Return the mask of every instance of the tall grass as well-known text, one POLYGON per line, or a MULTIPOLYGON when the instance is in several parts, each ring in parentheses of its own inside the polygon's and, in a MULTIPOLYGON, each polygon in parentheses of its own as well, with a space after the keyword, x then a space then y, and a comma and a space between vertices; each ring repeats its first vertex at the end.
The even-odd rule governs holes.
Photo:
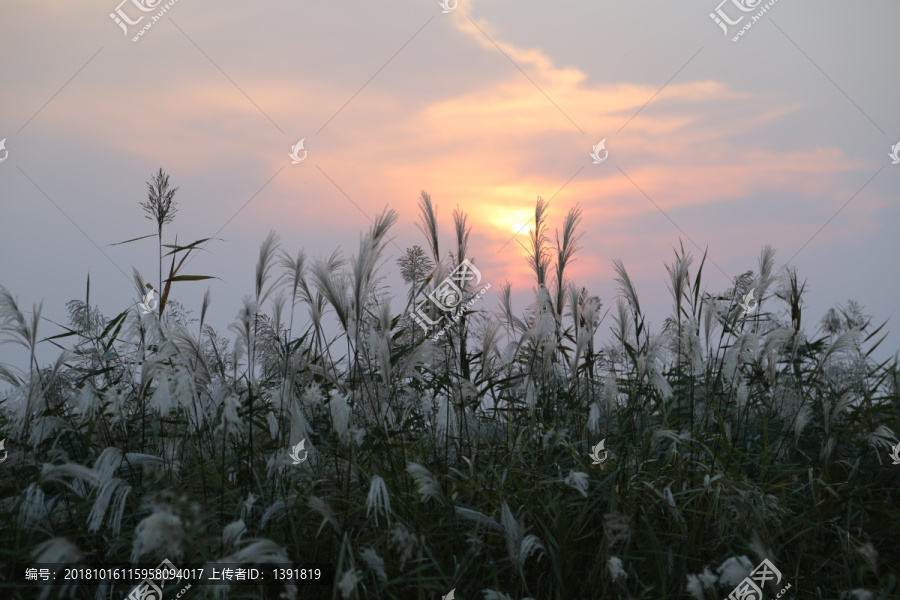
MULTIPOLYGON (((205 324, 209 293, 200 305, 199 327, 165 285, 168 310, 143 315, 133 306, 108 319, 90 304, 90 294, 69 303, 70 322, 63 333, 40 339, 40 306, 29 319, 8 290, 0 289, 0 336, 23 347, 29 371, 0 365, 8 389, 0 399, 0 423, 9 453, 0 482, 0 588, 2 598, 35 598, 10 564, 28 561, 156 561, 333 562, 337 572, 329 587, 229 588, 229 598, 437 598, 455 587, 457 598, 594 599, 724 598, 751 567, 767 557, 780 569, 795 598, 900 598, 900 469, 887 458, 900 424, 900 370, 896 359, 878 363, 872 355, 887 335, 854 303, 831 310, 813 331, 804 307, 805 284, 793 269, 776 276, 774 250, 763 248, 757 270, 736 277, 732 289, 710 293, 703 279, 706 256, 696 262, 681 246, 666 269, 673 307, 660 331, 651 331, 635 285, 622 261, 613 261, 619 290, 605 336, 603 302, 566 275, 577 254, 581 209, 570 210, 551 249, 546 204, 539 199, 526 257, 536 277, 533 304, 518 312, 511 304, 511 287, 484 273, 501 291, 493 307, 488 296, 464 315, 450 335, 433 341, 405 314, 393 315, 381 284, 395 212, 385 210, 361 239, 357 254, 309 261, 304 251, 287 252, 273 232, 261 244, 252 293, 239 303, 229 339, 205 324), (41 368, 34 357, 37 343, 66 345, 57 362, 41 368), (286 451, 305 438, 310 460, 294 467, 286 451), (610 457, 600 465, 590 464, 588 450, 603 438, 610 457), (737 300, 753 287, 759 309, 745 316, 737 300), (326 338, 326 318, 340 324, 337 336, 326 338)), ((424 191, 419 206, 429 256, 414 247, 401 262, 410 307, 470 255, 466 214, 455 210, 453 251, 440 255, 436 208, 424 191)), ((121 598, 130 586, 75 589, 77 598, 121 598)), ((209 276, 178 276, 174 256, 197 248, 175 245, 168 284, 209 276)), ((193 587, 188 598, 213 597, 213 587, 193 587)), ((157 220, 160 261, 164 220, 157 220)))

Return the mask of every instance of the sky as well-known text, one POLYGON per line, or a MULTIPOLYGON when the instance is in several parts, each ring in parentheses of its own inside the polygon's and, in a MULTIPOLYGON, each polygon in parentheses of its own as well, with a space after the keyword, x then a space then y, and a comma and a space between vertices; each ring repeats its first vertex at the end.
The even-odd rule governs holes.
MULTIPOLYGON (((176 221, 167 227, 166 244, 215 237, 184 271, 218 279, 181 283, 172 295, 195 313, 207 288, 213 296, 208 321, 221 331, 236 317, 243 296, 251 294, 259 244, 274 229, 288 253, 325 258, 339 247, 349 258, 376 215, 388 206, 399 213, 383 268, 399 311, 406 293, 394 262, 408 246, 427 244, 416 226, 420 191, 428 191, 438 208, 442 248, 451 249, 454 208, 469 214, 471 255, 492 289, 481 301, 495 309, 501 284, 509 281, 519 313, 534 299, 534 280, 520 243, 527 243, 537 197, 547 198, 551 234, 575 205, 583 210, 581 249, 569 273, 572 281, 613 306, 617 292, 612 260, 622 259, 657 331, 671 306, 665 266, 681 242, 698 259, 707 248, 706 290, 721 293, 739 273, 755 268, 763 245, 775 247, 777 268, 793 265, 808 282, 805 321, 814 326, 829 307, 854 298, 894 332, 900 289, 896 260, 900 253, 900 168, 888 155, 900 139, 900 78, 891 50, 900 18, 900 4, 892 0, 867 1, 864 7, 831 0, 777 0, 764 11, 760 0, 605 1, 449 0, 446 9, 436 0, 385 0, 381 2, 177 0, 134 42, 131 38, 165 6, 158 0, 61 1, 5 0, 0 6, 0 139, 6 138, 0 166, 0 281, 26 309, 43 301, 41 338, 59 333, 69 299, 83 298, 90 273, 92 302, 109 318, 140 299, 130 278, 133 267, 155 282, 156 246, 153 238, 117 247, 115 243, 156 232, 141 208, 148 179, 161 167, 179 189, 176 221), (302 139, 304 160, 294 165, 288 153, 302 139), (121 28, 109 15, 118 11, 136 24, 121 28), (732 22, 725 33, 710 15, 717 11, 732 22), (589 154, 605 139, 599 165, 589 154), (735 42, 731 39, 757 15, 758 19, 735 42)), ((22 365, 22 348, 0 347, 0 361, 22 365)), ((886 343, 891 354, 899 347, 893 334, 886 343)))

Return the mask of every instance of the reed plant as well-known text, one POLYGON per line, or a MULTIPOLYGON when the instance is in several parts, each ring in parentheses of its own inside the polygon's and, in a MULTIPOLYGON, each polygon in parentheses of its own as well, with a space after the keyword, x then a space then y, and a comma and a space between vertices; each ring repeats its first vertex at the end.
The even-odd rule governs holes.
MULTIPOLYGON (((517 311, 509 286, 484 269, 500 293, 473 305, 443 338, 427 335, 407 313, 471 254, 466 214, 455 210, 453 251, 440 254, 437 209, 424 191, 419 205, 427 252, 415 245, 398 262, 408 290, 403 313, 394 315, 382 284, 394 211, 382 211, 349 259, 337 250, 324 260, 285 250, 274 231, 262 242, 251 293, 238 303, 229 338, 207 325, 208 292, 196 318, 178 302, 172 283, 209 278, 179 274, 187 255, 209 240, 171 247, 170 278, 162 279, 163 227, 174 222, 173 190, 161 169, 153 180, 145 210, 155 216, 160 285, 169 308, 145 315, 132 306, 109 318, 91 304, 89 279, 84 300, 72 300, 64 331, 41 338, 40 305, 29 316, 10 292, 0 287, 0 337, 23 347, 24 370, 1 364, 0 427, 9 454, 0 477, 0 598, 58 598, 60 588, 27 588, 13 565, 28 562, 160 562, 331 563, 335 576, 324 586, 194 586, 184 598, 437 598, 455 588, 457 598, 565 600, 602 599, 722 598, 765 557, 780 569, 790 598, 900 599, 900 468, 887 458, 900 430, 900 372, 897 357, 880 362, 872 357, 888 335, 856 302, 836 306, 813 328, 804 304, 806 285, 794 268, 775 269, 775 250, 763 247, 756 270, 736 276, 730 289, 712 292, 705 278, 706 255, 697 260, 680 245, 665 268, 672 312, 654 332, 624 262, 613 260, 619 295, 605 303, 569 278, 578 245, 581 210, 573 207, 551 245, 548 205, 539 198, 525 259, 535 274, 534 303, 517 311), (39 342, 60 347, 59 360, 41 367, 34 352, 39 342), (304 439, 309 460, 293 466, 287 450, 304 439), (738 300, 754 288, 759 308, 746 315, 738 300), (595 465, 588 454, 603 439, 609 457, 595 465)), ((114 583, 68 589, 74 598, 122 598, 132 586, 114 583)), ((463 301, 478 291, 465 287, 463 301)))

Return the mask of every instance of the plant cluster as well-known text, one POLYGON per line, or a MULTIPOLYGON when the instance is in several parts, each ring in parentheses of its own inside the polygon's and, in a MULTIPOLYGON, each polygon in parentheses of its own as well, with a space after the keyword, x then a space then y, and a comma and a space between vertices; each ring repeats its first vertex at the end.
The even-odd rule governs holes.
MULTIPOLYGON (((539 198, 526 255, 535 276, 534 304, 514 311, 509 283, 501 286, 497 306, 477 302, 441 340, 430 340, 407 312, 469 256, 466 214, 456 211, 453 249, 441 254, 435 206, 423 191, 419 211, 427 248, 413 246, 396 262, 410 288, 404 313, 392 314, 382 274, 396 212, 382 211, 349 258, 338 250, 321 261, 286 252, 273 232, 261 244, 252 291, 241 303, 229 337, 207 325, 208 292, 196 318, 175 299, 176 284, 210 278, 180 273, 188 256, 209 241, 163 245, 164 228, 175 215, 174 191, 160 168, 142 205, 157 226, 160 301, 158 311, 145 315, 134 305, 109 318, 91 305, 89 281, 85 298, 68 303, 70 322, 63 333, 40 339, 40 305, 29 316, 6 289, 0 288, 0 341, 18 343, 28 354, 27 371, 0 364, 8 390, 0 395, 0 428, 10 454, 0 479, 0 566, 0 597, 11 598, 58 597, 60 588, 26 588, 12 565, 25 562, 90 563, 158 562, 333 563, 335 574, 328 586, 194 586, 185 598, 437 598, 455 587, 458 598, 565 600, 599 599, 723 598, 763 557, 772 560, 797 598, 900 599, 900 469, 887 459, 900 425, 900 370, 897 359, 878 363, 872 353, 886 337, 855 302, 829 311, 813 334, 804 321, 804 284, 793 268, 775 272, 774 250, 763 248, 757 270, 736 277, 730 290, 709 293, 702 285, 706 255, 696 264, 682 246, 667 266, 672 311, 659 331, 652 332, 624 264, 614 261, 620 294, 610 309, 566 275, 577 254, 581 209, 571 209, 555 237, 547 232, 547 204, 539 198), (34 355, 39 342, 62 349, 56 362, 42 367, 34 355), (304 439, 309 460, 294 466, 288 450, 304 439), (588 451, 603 439, 609 460, 592 465, 588 451), (753 288, 759 308, 746 315, 737 302, 753 288), (339 333, 328 335, 332 317, 339 333)), ((122 598, 131 588, 120 584, 67 589, 76 598, 122 598)), ((135 285, 141 294, 150 286, 135 271, 135 285)))

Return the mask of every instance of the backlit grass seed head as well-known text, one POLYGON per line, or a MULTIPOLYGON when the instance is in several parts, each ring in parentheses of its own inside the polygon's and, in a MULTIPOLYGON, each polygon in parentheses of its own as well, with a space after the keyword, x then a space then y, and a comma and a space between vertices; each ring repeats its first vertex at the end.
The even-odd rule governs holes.
POLYGON ((564 481, 567 485, 579 492, 582 496, 587 497, 588 495, 588 489, 589 481, 588 474, 583 472, 571 471, 566 477, 564 481))
POLYGON ((544 546, 536 536, 532 534, 525 535, 526 530, 523 519, 515 519, 507 504, 503 502, 501 510, 501 523, 505 532, 509 559, 517 569, 521 569, 528 558, 537 551, 544 551, 544 546))
POLYGON ((181 519, 165 508, 158 507, 152 514, 141 521, 136 528, 131 559, 135 563, 144 558, 153 558, 170 557, 178 558, 182 557, 185 537, 181 519))
POLYGON ((93 386, 89 382, 84 384, 79 394, 75 405, 75 409, 82 421, 87 422, 94 418, 98 411, 101 405, 101 401, 93 386))
POLYGON ((37 530, 44 530, 47 523, 43 521, 50 511, 49 504, 42 489, 38 483, 30 483, 20 498, 17 511, 17 522, 24 530, 29 531, 34 527, 37 530))
POLYGON ((695 575, 691 574, 687 574, 687 582, 686 591, 696 600, 706 600, 708 592, 710 597, 715 596, 716 592, 715 586, 717 579, 715 575, 710 572, 708 568, 704 568, 703 573, 695 575))
POLYGON ((379 513, 383 514, 389 523, 391 511, 389 494, 384 479, 377 475, 374 475, 371 482, 366 504, 367 509, 366 514, 367 518, 371 512, 374 510, 376 526, 377 526, 379 513))
MULTIPOLYGON (((33 551, 34 563, 54 564, 62 566, 77 563, 83 559, 83 553, 72 543, 68 539, 61 537, 56 537, 39 544, 33 551)), ((62 597, 69 583, 64 581, 63 585, 49 586, 42 586, 42 590, 38 600, 45 600, 54 590, 62 597)))
POLYGON ((32 553, 35 563, 45 563, 68 564, 79 561, 83 558, 83 553, 71 542, 67 539, 62 537, 56 537, 43 542, 35 547, 32 553))
POLYGON ((98 490, 90 513, 87 520, 88 530, 94 532, 99 531, 108 514, 108 524, 113 533, 117 535, 121 532, 121 524, 127 498, 132 489, 123 479, 114 478, 105 482, 98 490))
POLYGON ((353 593, 356 589, 357 585, 362 579, 362 573, 356 569, 350 569, 352 570, 345 571, 338 582, 338 590, 340 591, 342 599, 346 600, 350 598, 353 593))
POLYGON ((237 395, 230 393, 225 398, 223 404, 222 416, 219 427, 223 431, 226 436, 231 435, 238 436, 242 428, 242 422, 238 413, 241 404, 240 399, 237 395))
POLYGON ((590 409, 587 423, 588 429, 592 435, 597 436, 600 432, 600 426, 599 428, 601 413, 600 406, 596 403, 592 403, 590 409))
POLYGON ((368 567, 383 583, 387 581, 387 575, 385 569, 385 563, 383 558, 372 548, 365 548, 359 553, 363 561, 368 567))
POLYGON ((896 436, 892 430, 886 425, 879 425, 867 438, 868 443, 872 449, 878 452, 885 450, 891 450, 897 442, 896 436))
POLYGON ((628 578, 628 574, 624 568, 623 561, 619 558, 615 556, 611 556, 608 561, 607 565, 610 576, 613 581, 623 581, 628 578))
POLYGON ((737 585, 752 572, 754 566, 746 556, 732 557, 725 560, 717 570, 720 584, 727 587, 732 587, 737 585))
POLYGON ((446 396, 442 394, 437 399, 437 405, 435 417, 435 432, 437 436, 442 437, 447 435, 456 436, 458 432, 456 412, 446 396))
POLYGON ((240 519, 229 524, 223 529, 222 538, 223 547, 228 548, 236 548, 240 542, 242 537, 247 531, 246 525, 243 519, 240 519))
POLYGON ((422 540, 417 536, 411 532, 402 524, 395 524, 391 529, 391 544, 400 562, 401 568, 416 555, 418 550, 422 544, 422 540))
MULTIPOLYGON (((219 563, 234 563, 264 565, 268 564, 275 565, 291 564, 291 559, 283 547, 270 539, 262 538, 252 538, 242 542, 243 546, 231 554, 220 559, 219 563)), ((285 583, 281 598, 292 600, 296 599, 298 591, 296 585, 292 583, 285 583)), ((227 592, 228 586, 213 586, 214 589, 227 592)))
POLYGON ((407 472, 411 475, 418 485, 418 490, 421 497, 421 501, 425 502, 431 499, 438 501, 440 503, 444 503, 444 495, 439 484, 429 470, 425 467, 416 463, 411 463, 407 465, 407 472))
POLYGON ((331 390, 329 404, 333 429, 342 443, 346 445, 350 443, 350 426, 351 408, 346 398, 341 394, 335 390, 331 390))
POLYGON ((323 518, 323 522, 319 529, 319 532, 326 522, 330 524, 338 536, 341 536, 343 532, 332 508, 324 499, 314 496, 310 496, 308 503, 309 507, 323 518))
POLYGON ((324 405, 324 397, 321 389, 317 382, 313 382, 306 387, 302 396, 302 402, 304 406, 310 410, 315 410, 324 405))

